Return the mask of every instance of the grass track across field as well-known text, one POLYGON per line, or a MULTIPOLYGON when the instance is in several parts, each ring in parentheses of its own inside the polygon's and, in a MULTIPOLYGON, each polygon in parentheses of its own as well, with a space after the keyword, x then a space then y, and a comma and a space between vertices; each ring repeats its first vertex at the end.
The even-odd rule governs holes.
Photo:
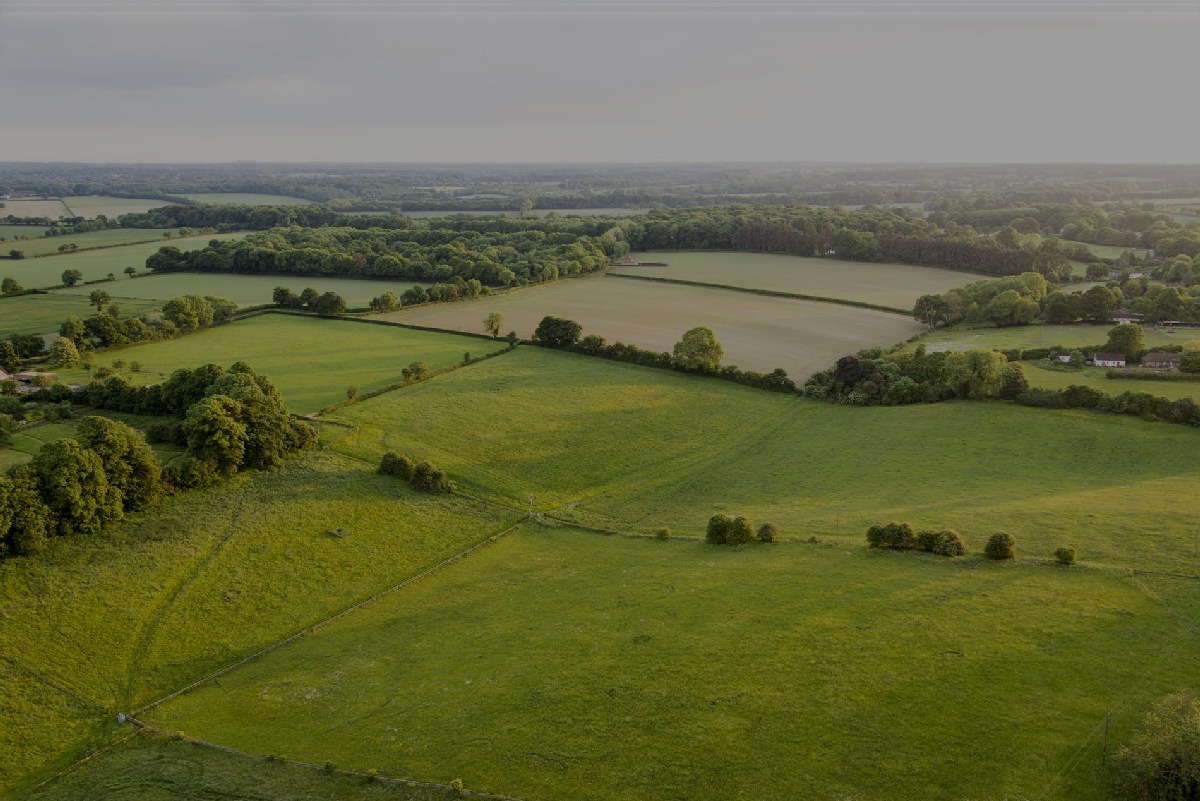
MULTIPOLYGON (((985 564, 802 544, 721 549, 694 542, 653 542, 534 527, 283 649, 153 711, 150 722, 244 750, 440 781, 460 776, 469 787, 531 799, 724 799, 744 794, 793 798, 936 799, 1036 797, 1111 713, 1116 744, 1127 738, 1137 707, 1187 681, 1200 644, 1164 604, 1121 573, 1026 563, 985 564)), ((1094 798, 1103 784, 1097 758, 1066 775, 1058 798, 1094 798)), ((1200 586, 1169 588, 1192 605, 1200 586)))

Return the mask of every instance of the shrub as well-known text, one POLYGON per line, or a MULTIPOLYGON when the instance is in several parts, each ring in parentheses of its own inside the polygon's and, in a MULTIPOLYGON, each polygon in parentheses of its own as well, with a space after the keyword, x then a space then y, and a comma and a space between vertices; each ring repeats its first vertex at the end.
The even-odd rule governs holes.
POLYGON ((917 546, 916 534, 910 525, 906 523, 891 523, 881 526, 873 526, 866 531, 869 546, 875 548, 884 548, 898 550, 911 550, 917 546))
POLYGON ((399 454, 393 451, 388 451, 382 458, 378 472, 383 475, 395 476, 407 481, 413 479, 415 464, 409 457, 399 454))
POLYGON ((1055 559, 1059 564, 1067 566, 1074 564, 1076 560, 1076 551, 1074 547, 1066 546, 1057 549, 1054 554, 1055 559))
POLYGON ((1015 541, 1011 535, 1003 532, 999 532, 990 537, 984 549, 985 556, 990 559, 997 560, 1005 560, 1015 558, 1016 552, 1016 546, 1015 541))
POLYGON ((444 472, 428 462, 421 462, 412 469, 410 484, 416 490, 434 494, 438 494, 451 491, 454 487, 444 472))
POLYGON ((1134 735, 1127 746, 1119 748, 1114 754, 1113 767, 1114 782, 1118 797, 1130 801, 1187 801, 1200 796, 1200 699, 1188 691, 1171 695, 1157 704, 1145 717, 1141 730, 1134 735))
POLYGON ((706 537, 707 542, 711 544, 727 544, 728 530, 733 526, 733 521, 729 516, 722 513, 719 513, 712 516, 708 522, 706 537))
POLYGON ((727 532, 726 539, 726 544, 735 545, 739 545, 751 542, 754 538, 754 532, 749 520, 741 515, 733 520, 731 525, 727 532))
POLYGON ((655 533, 656 538, 660 540, 666 540, 670 539, 672 535, 672 530, 668 527, 662 527, 657 529, 655 533))
POLYGON ((953 557, 965 554, 966 550, 965 545, 960 535, 954 530, 947 529, 943 530, 922 530, 916 536, 916 548, 921 551, 943 556, 953 557))
POLYGON ((757 534, 759 541, 766 543, 773 543, 777 541, 779 536, 779 527, 772 523, 764 523, 759 528, 757 534))

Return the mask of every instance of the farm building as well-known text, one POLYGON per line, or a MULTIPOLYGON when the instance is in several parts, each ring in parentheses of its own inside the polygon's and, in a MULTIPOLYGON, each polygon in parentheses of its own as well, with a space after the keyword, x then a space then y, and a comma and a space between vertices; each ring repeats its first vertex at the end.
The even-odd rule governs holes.
POLYGON ((1096 352, 1093 357, 1093 364, 1097 367, 1125 367, 1127 363, 1126 357, 1122 354, 1096 352))
POLYGON ((613 266, 668 266, 668 262, 642 262, 634 259, 631 255, 627 254, 619 260, 615 262, 613 266))
POLYGON ((31 371, 24 371, 9 376, 18 382, 18 392, 31 392, 57 382, 58 378, 57 374, 53 373, 46 373, 31 371))
POLYGON ((1200 328, 1200 322, 1190 321, 1162 321, 1159 325, 1160 328, 1200 328))
POLYGON ((1143 356, 1140 363, 1142 367, 1165 368, 1177 368, 1180 362, 1181 354, 1164 352, 1150 352, 1143 356))
POLYGON ((1127 309, 1122 309, 1114 312, 1113 322, 1118 324, 1133 323, 1141 323, 1144 319, 1144 315, 1139 313, 1133 312, 1127 309))

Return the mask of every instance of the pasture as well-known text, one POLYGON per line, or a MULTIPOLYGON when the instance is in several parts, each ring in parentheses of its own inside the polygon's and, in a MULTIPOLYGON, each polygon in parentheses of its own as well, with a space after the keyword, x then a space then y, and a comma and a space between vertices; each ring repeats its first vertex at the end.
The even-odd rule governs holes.
POLYGON ((4 202, 4 207, 0 209, 0 217, 14 216, 19 217, 45 217, 53 220, 73 216, 61 199, 34 198, 11 198, 4 202))
POLYGON ((1010 404, 961 402, 888 408, 840 406, 756 390, 709 379, 524 346, 505 356, 334 412, 332 419, 359 428, 330 442, 335 450, 374 463, 389 448, 439 464, 469 493, 524 510, 530 493, 535 508, 584 523, 648 533, 665 524, 681 535, 701 536, 709 514, 719 511, 779 523, 787 539, 834 538, 859 543, 869 525, 903 519, 920 526, 957 528, 977 548, 997 527, 1011 531, 1029 554, 1048 556, 1063 543, 1076 543, 1087 559, 1166 569, 1195 564, 1193 531, 1200 530, 1200 507, 1179 501, 1200 490, 1200 468, 1195 459, 1200 430, 1113 415, 1033 409, 1010 404))
POLYGON ((312 205, 312 201, 288 196, 252 193, 186 193, 179 196, 201 203, 210 204, 236 204, 285 206, 296 205, 312 205))
MULTIPOLYGON (((356 386, 364 393, 402 379, 401 370, 413 362, 424 361, 430 370, 459 363, 466 351, 478 356, 501 349, 503 343, 395 327, 290 315, 266 314, 173 339, 99 353, 94 361, 96 367, 109 365, 115 359, 140 362, 144 371, 128 376, 135 384, 156 383, 176 369, 214 363, 227 367, 237 361, 244 361, 274 381, 292 412, 307 414, 345 398, 348 387, 356 386)), ((57 371, 63 380, 86 383, 88 373, 78 368, 57 371)))
POLYGON ((0 653, 19 662, 60 695, 71 694, 71 708, 53 697, 44 702, 31 690, 16 694, 0 693, 0 742, 7 746, 0 764, 0 793, 43 775, 52 764, 71 763, 89 741, 104 735, 117 710, 128 711, 419 572, 511 525, 518 516, 464 500, 424 496, 356 461, 326 453, 311 453, 291 459, 282 470, 243 474, 211 488, 177 496, 93 539, 55 540, 39 559, 0 561, 0 607, 6 619, 0 630, 0 653), (62 719, 79 722, 60 728, 62 719), (340 537, 327 533, 341 527, 340 537))
POLYGON ((1129 247, 1095 244, 1088 243, 1088 247, 1098 258, 1113 259, 1118 258, 1126 252, 1130 252, 1139 257, 1143 256, 1150 251, 1143 249, 1129 247))
MULTIPOLYGON (((244 307, 271 303, 274 288, 281 285, 288 287, 298 294, 306 287, 311 287, 322 293, 330 291, 343 295, 349 307, 366 307, 371 299, 388 291, 400 294, 418 283, 405 281, 346 279, 324 276, 286 276, 204 273, 172 273, 142 274, 132 281, 119 274, 118 282, 104 286, 114 296, 165 301, 184 294, 198 294, 225 297, 244 307)), ((86 296, 95 286, 77 286, 58 290, 57 294, 80 294, 86 296)))
MULTIPOLYGON (((95 314, 96 310, 90 303, 86 292, 79 295, 51 294, 33 294, 0 299, 0 338, 14 333, 39 334, 57 333, 62 322, 69 316, 84 318, 95 314)), ((123 316, 135 315, 155 309, 158 304, 152 301, 119 299, 114 301, 120 306, 123 316)), ((102 288, 111 293, 111 283, 85 288, 89 291, 102 288)))
MULTIPOLYGON (((916 344, 924 344, 928 351, 963 350, 978 348, 991 348, 999 350, 1028 349, 1059 346, 1069 348, 1103 345, 1113 324, 1078 325, 1039 325, 998 328, 974 328, 958 327, 939 330, 922 335, 916 344)), ((1182 343, 1195 338, 1195 331, 1170 334, 1160 329, 1148 326, 1143 328, 1147 347, 1182 343)))
POLYGON ((33 225, 0 224, 0 243, 7 246, 0 251, 0 255, 7 256, 8 251, 15 247, 22 248, 18 245, 9 245, 10 242, 27 239, 34 240, 41 239, 49 226, 33 225))
MULTIPOLYGON (((31 460, 45 444, 76 436, 78 418, 66 421, 23 427, 13 434, 11 445, 0 447, 0 473, 15 464, 20 464, 31 460)), ((80 416, 93 415, 108 417, 125 423, 141 431, 156 418, 98 410, 89 410, 80 416)), ((167 443, 157 443, 149 445, 162 465, 169 465, 182 459, 187 449, 167 443)))
POLYGON ((73 216, 91 219, 101 215, 113 220, 124 214, 135 213, 143 213, 152 209, 172 205, 171 201, 141 198, 122 198, 107 196, 80 196, 62 198, 73 216))
POLYGON ((857 262, 759 253, 675 251, 630 254, 640 261, 667 262, 667 267, 613 267, 608 270, 613 274, 677 279, 755 289, 762 289, 857 301, 911 310, 918 297, 925 294, 939 294, 977 280, 985 280, 987 276, 912 265, 857 262))
POLYGON ((1199 599, 1192 583, 1130 578, 1119 571, 1061 568, 1029 562, 1002 565, 808 545, 753 546, 734 551, 692 542, 637 541, 531 524, 468 559, 334 623, 150 712, 151 724, 248 751, 443 782, 459 777, 471 789, 541 800, 791 798, 922 799, 1094 798, 1104 787, 1096 732, 1112 714, 1113 742, 1122 743, 1143 705, 1191 680, 1200 643, 1171 609, 1199 599))
MULTIPOLYGON (((145 261, 163 246, 169 245, 184 251, 203 249, 212 240, 239 239, 244 233, 209 234, 163 240, 159 231, 151 242, 81 252, 17 260, 0 260, 0 277, 13 277, 26 289, 54 287, 61 285, 61 274, 68 269, 81 270, 84 282, 102 280, 110 273, 124 280, 124 268, 131 266, 140 272, 145 272, 145 261)), ((29 243, 21 242, 18 249, 29 243)), ((150 232, 142 231, 142 236, 150 232)))
POLYGON ((76 234, 68 234, 56 236, 38 236, 13 244, 8 250, 15 248, 24 251, 28 258, 59 254, 59 248, 71 244, 76 245, 79 250, 86 250, 149 242, 168 244, 163 238, 161 229, 144 229, 119 228, 76 234))
POLYGON ((585 334, 598 334, 611 342, 620 341, 650 350, 669 352, 685 331, 700 325, 712 328, 726 351, 724 363, 765 372, 781 367, 798 382, 842 356, 870 346, 890 346, 919 332, 921 328, 911 317, 832 304, 763 296, 710 288, 660 284, 599 276, 567 280, 473 301, 432 305, 390 313, 383 317, 417 325, 476 332, 482 331, 482 318, 492 311, 504 314, 504 330, 514 330, 523 338, 530 338, 540 320, 548 314, 580 322, 585 334))
POLYGON ((1064 370, 1048 369, 1035 362, 1022 362, 1026 377, 1032 387, 1052 389, 1063 389, 1071 385, 1083 385, 1093 387, 1114 396, 1127 391, 1147 393, 1172 399, 1187 397, 1200 398, 1200 381, 1156 381, 1121 378, 1110 379, 1106 377, 1107 368, 1084 367, 1078 370, 1064 370))

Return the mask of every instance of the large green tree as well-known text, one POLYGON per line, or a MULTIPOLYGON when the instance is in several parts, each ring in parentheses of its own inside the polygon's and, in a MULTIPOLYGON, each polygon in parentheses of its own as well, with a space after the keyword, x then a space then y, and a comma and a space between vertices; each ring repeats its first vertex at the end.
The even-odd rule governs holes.
POLYGON ((1161 701, 1146 715, 1141 730, 1134 734, 1127 746, 1118 749, 1114 756, 1113 773, 1118 797, 1130 801, 1194 801, 1200 797, 1200 699, 1192 692, 1179 692, 1161 701))
POLYGON ((161 492, 161 469, 157 459, 141 435, 131 427, 121 422, 98 416, 88 416, 81 419, 77 428, 80 443, 100 456, 110 485, 120 491, 125 511, 135 511, 147 508, 157 500, 161 492))
POLYGON ((719 367, 725 353, 711 328, 700 326, 685 332, 681 340, 675 344, 672 355, 675 364, 688 370, 703 372, 715 372, 719 367))
POLYGON ((1134 323, 1126 323, 1115 326, 1109 330, 1105 347, 1107 351, 1125 354, 1128 358, 1132 358, 1145 349, 1145 340, 1144 331, 1141 325, 1134 323))
POLYGON ((101 457, 75 440, 64 439, 45 444, 31 462, 37 477, 41 497, 56 517, 59 535, 81 534, 90 535, 99 533, 107 525, 123 517, 121 491, 109 482, 101 457))
POLYGON ((0 556, 9 554, 24 556, 35 555, 43 549, 48 535, 55 525, 53 514, 41 499, 36 473, 30 465, 22 465, 10 470, 7 476, 0 476, 0 556))
POLYGON ((64 286, 71 287, 75 285, 83 279, 83 273, 77 269, 68 269, 63 272, 60 277, 61 281, 64 286))
POLYGON ((213 395, 202 399, 190 407, 183 422, 183 429, 187 436, 189 448, 202 460, 211 463, 218 472, 224 475, 230 475, 236 472, 245 458, 248 435, 246 427, 239 419, 242 413, 241 404, 228 396, 213 395))

